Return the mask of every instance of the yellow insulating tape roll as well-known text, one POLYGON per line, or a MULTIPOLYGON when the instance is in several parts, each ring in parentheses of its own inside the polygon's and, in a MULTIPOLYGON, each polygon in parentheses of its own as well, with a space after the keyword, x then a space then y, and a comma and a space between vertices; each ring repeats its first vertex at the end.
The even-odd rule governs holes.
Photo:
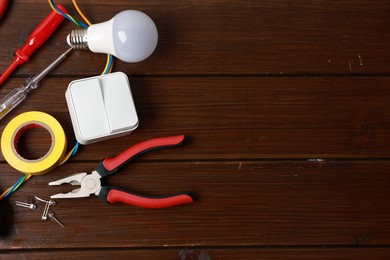
POLYGON ((5 159, 12 167, 21 172, 33 175, 40 175, 48 172, 60 164, 60 163, 64 157, 67 145, 65 132, 59 122, 52 116, 43 112, 31 111, 19 115, 10 121, 4 130, 1 139, 1 150, 5 159), (52 142, 49 151, 43 157, 34 160, 30 160, 22 157, 18 152, 18 142, 23 133, 29 129, 38 127, 43 128, 50 133, 52 142))

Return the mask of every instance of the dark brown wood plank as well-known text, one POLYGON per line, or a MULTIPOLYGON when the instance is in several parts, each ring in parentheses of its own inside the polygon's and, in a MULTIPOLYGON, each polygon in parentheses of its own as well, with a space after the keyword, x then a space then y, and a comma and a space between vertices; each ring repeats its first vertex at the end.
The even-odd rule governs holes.
MULTIPOLYGON (((389 259, 390 231, 388 201, 389 167, 389 72, 390 65, 388 25, 390 21, 388 0, 318 1, 237 1, 231 0, 165 1, 91 0, 78 3, 93 22, 105 21, 121 10, 132 9, 144 11, 154 19, 159 30, 159 43, 156 52, 146 61, 134 65, 116 61, 114 71, 122 71, 129 75, 141 125, 129 136, 82 147, 76 157, 48 174, 34 177, 8 199, 0 201, 0 259, 82 258, 155 259, 311 259, 323 258, 389 259), (183 147, 146 153, 107 182, 142 194, 161 195, 187 191, 194 192, 196 199, 194 204, 167 209, 153 210, 124 205, 107 205, 96 197, 70 200, 57 200, 58 204, 52 209, 65 228, 40 220, 43 204, 36 212, 14 206, 14 200, 27 200, 36 195, 46 198, 55 193, 68 190, 72 187, 49 187, 46 183, 76 172, 93 170, 100 158, 115 155, 129 146, 145 139, 182 133, 188 136, 183 147)), ((106 56, 85 52, 73 52, 30 96, 25 102, 0 123, 0 133, 11 118, 25 111, 36 110, 47 112, 56 117, 64 127, 71 147, 75 142, 64 96, 65 89, 71 80, 101 74, 106 56)), ((0 22, 0 74, 12 60, 14 50, 21 46, 29 34, 50 10, 48 2, 35 0, 11 1, 6 16, 0 22)), ((67 21, 41 49, 0 88, 0 98, 46 66, 66 49, 65 37, 75 26, 67 21)), ((38 131, 31 131, 24 140, 28 156, 43 155, 51 141, 38 131)), ((5 190, 22 176, 0 157, 0 191, 5 190)), ((57 1, 64 5, 78 18, 70 0, 57 1)))
POLYGON ((336 259, 351 259, 366 260, 368 255, 372 259, 387 259, 390 255, 389 249, 385 248, 344 248, 334 249, 330 248, 316 249, 212 249, 205 248, 199 249, 182 248, 184 249, 173 249, 157 250, 153 249, 145 250, 88 250, 78 251, 40 252, 6 253, 2 253, 2 259, 16 259, 25 258, 33 260, 36 259, 49 259, 55 257, 60 257, 68 259, 105 259, 115 257, 115 259, 172 259, 185 260, 200 259, 204 260, 219 259, 336 259))
MULTIPOLYGON (((390 21, 388 0, 371 1, 365 0, 341 1, 273 1, 202 0, 198 1, 89 1, 80 5, 93 22, 101 22, 109 19, 118 12, 125 9, 134 9, 146 12, 154 19, 159 30, 159 42, 157 50, 147 61, 135 64, 116 63, 115 69, 128 73, 145 75, 154 74, 266 74, 351 73, 390 73, 390 55, 388 47, 390 41, 387 26, 390 21)), ((46 1, 14 1, 6 18, 0 24, 0 39, 2 40, 0 54, 0 71, 4 70, 13 57, 13 51, 24 42, 27 36, 50 10, 46 1)), ((49 42, 35 54, 31 62, 17 71, 17 75, 36 73, 66 49, 65 37, 74 26, 69 21, 63 25, 49 42)), ((68 60, 69 66, 64 66, 52 73, 59 75, 98 75, 104 67, 105 56, 85 52, 76 52, 68 60)), ((71 0, 62 1, 77 18, 78 16, 71 4, 71 0)))
MULTIPOLYGON (((388 158, 390 108, 387 103, 390 98, 389 79, 379 77, 349 78, 183 78, 133 78, 129 76, 140 121, 138 129, 128 136, 83 147, 75 160, 99 160, 104 157, 115 155, 129 146, 143 140, 160 136, 182 134, 188 135, 188 143, 181 148, 148 154, 141 158, 192 160, 279 158, 308 158, 319 159, 342 158, 388 158)), ((35 90, 25 102, 0 123, 1 131, 11 118, 22 112, 33 110, 43 111, 51 114, 59 120, 65 129, 69 138, 69 145, 73 145, 75 140, 64 96, 67 86, 72 79, 49 79, 44 81, 39 89, 35 90)), ((21 84, 22 80, 10 80, 10 85, 0 89, 0 96, 21 84)), ((47 146, 38 138, 34 149, 41 152, 47 146)))
MULTIPOLYGON (((387 203, 390 198, 388 190, 390 163, 386 161, 382 162, 341 161, 335 162, 240 162, 194 162, 177 163, 132 163, 106 181, 110 185, 116 185, 145 195, 161 195, 187 191, 193 191, 197 199, 194 204, 165 209, 145 209, 122 204, 108 205, 97 198, 57 199, 57 205, 51 208, 66 227, 62 228, 54 223, 41 221, 42 204, 39 210, 33 211, 13 206, 13 200, 25 200, 37 195, 44 198, 59 192, 69 191, 70 187, 48 187, 47 183, 75 172, 94 170, 95 163, 78 163, 66 164, 50 174, 34 177, 19 191, 6 201, 1 201, 1 215, 8 221, 2 221, 2 238, 0 242, 0 248, 5 249, 108 248, 112 247, 119 248, 131 247, 136 248, 161 247, 222 246, 313 245, 388 245, 390 240, 389 209, 387 203)), ((5 165, 0 165, 1 173, 0 180, 3 188, 10 184, 17 178, 18 174, 5 165)))

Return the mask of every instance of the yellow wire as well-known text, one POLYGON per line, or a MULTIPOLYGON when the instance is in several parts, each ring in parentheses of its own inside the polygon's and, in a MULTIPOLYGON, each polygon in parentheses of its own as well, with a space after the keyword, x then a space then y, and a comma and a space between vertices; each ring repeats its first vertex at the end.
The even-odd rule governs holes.
MULTIPOLYGON (((83 19, 89 26, 92 24, 88 19, 83 13, 79 7, 76 1, 77 0, 72 0, 74 6, 79 14, 83 19)), ((60 163, 59 165, 61 165, 67 161, 71 156, 75 147, 64 157, 64 158, 60 163)), ((102 73, 102 75, 104 74, 108 67, 110 62, 110 54, 107 54, 107 59, 105 67, 102 73)), ((11 186, 0 195, 0 199, 1 201, 8 192, 9 192, 12 187, 13 186, 11 186)), ((48 2, 51 8, 56 12, 60 14, 55 8, 50 0, 48 0, 48 2)), ((30 179, 32 176, 30 173, 25 179, 23 183, 30 179)), ((112 65, 107 73, 111 73, 113 67, 112 65)), ((75 19, 69 15, 67 16, 70 17, 75 23, 75 19)))
POLYGON ((50 6, 52 9, 53 10, 57 13, 59 14, 59 13, 55 8, 50 0, 48 0, 48 2, 50 6))
MULTIPOLYGON (((110 58, 110 54, 107 54, 107 59, 105 67, 102 73, 100 74, 103 75, 104 75, 106 70, 107 70, 107 68, 109 65, 110 58)), ((112 67, 111 65, 111 67, 108 73, 111 73, 112 67)))
POLYGON ((7 190, 6 189, 0 197, 0 200, 3 199, 3 198, 9 191, 12 187, 13 186, 9 187, 7 190))
MULTIPOLYGON (((69 151, 60 163, 59 166, 63 164, 70 158, 73 153, 73 152, 76 147, 76 145, 74 148, 69 151)), ((0 195, 0 199, 1 201, 4 197, 9 191, 13 186, 10 187, 1 194, 3 195, 0 195)), ((29 180, 32 176, 30 173, 25 179, 23 183, 27 182, 27 180, 29 180)))
POLYGON ((72 0, 74 6, 79 14, 83 19, 89 26, 92 24, 88 19, 83 13, 79 7, 76 1, 77 0, 72 0))
MULTIPOLYGON (((84 14, 79 7, 76 1, 77 0, 72 0, 72 2, 74 6, 79 14, 83 19, 89 26, 92 24, 84 14)), ((108 65, 109 67, 110 55, 111 54, 107 54, 107 59, 105 67, 102 73, 102 75, 105 74, 105 70, 106 72, 108 65)), ((113 66, 112 65, 108 73, 111 73, 112 69, 113 66)))
POLYGON ((66 162, 72 155, 77 145, 77 143, 68 153, 63 159, 60 163, 59 166, 66 162))
MULTIPOLYGON (((74 6, 79 14, 89 26, 92 24, 88 19, 82 12, 78 6, 76 1, 74 0, 72 0, 74 6)), ((60 163, 59 165, 61 165, 67 161, 71 156, 76 146, 64 157, 64 158, 60 163)), ((1 201, 4 197, 10 190, 13 186, 11 186, 0 195, 0 199, 1 201)), ((107 54, 107 61, 104 71, 103 69, 103 73, 106 71, 108 66, 109 66, 110 56, 111 55, 107 54)), ((60 14, 55 8, 50 0, 48 0, 48 2, 51 8, 56 12, 60 14)), ((30 174, 28 174, 23 183, 30 179, 33 176, 30 174)), ((68 16, 74 21, 75 21, 74 18, 69 15, 68 16)), ((110 73, 112 69, 112 65, 111 67, 108 73, 110 73)))
MULTIPOLYGON (((59 166, 63 164, 70 158, 73 153, 73 152, 76 147, 76 146, 70 151, 69 151, 60 163, 59 166)), ((4 197, 9 191, 13 186, 10 187, 1 194, 3 195, 0 195, 0 199, 1 201, 4 197)), ((23 183, 27 182, 27 180, 29 180, 32 176, 30 173, 25 179, 23 183)))
MULTIPOLYGON (((1 201, 4 197, 9 191, 13 186, 9 187, 7 190, 6 189, 0 197, 0 199, 1 201)), ((32 176, 30 173, 26 178, 23 183, 30 179, 32 176)))
POLYGON ((62 14, 56 9, 51 0, 48 0, 48 2, 53 11, 55 11, 57 14, 64 15, 77 25, 80 26, 79 22, 76 21, 71 15, 64 13, 62 14))

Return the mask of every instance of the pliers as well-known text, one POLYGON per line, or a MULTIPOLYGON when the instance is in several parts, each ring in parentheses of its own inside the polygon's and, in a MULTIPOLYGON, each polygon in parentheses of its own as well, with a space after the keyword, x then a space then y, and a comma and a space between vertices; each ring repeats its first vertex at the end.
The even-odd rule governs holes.
POLYGON ((84 173, 78 173, 56 181, 50 182, 49 185, 60 185, 66 183, 73 185, 80 185, 80 188, 75 189, 67 193, 59 193, 50 197, 54 199, 88 197, 92 194, 96 195, 102 200, 112 204, 117 202, 121 202, 132 205, 147 208, 163 208, 185 204, 192 203, 193 199, 188 192, 178 194, 170 196, 156 197, 145 196, 130 192, 117 187, 102 185, 101 179, 117 172, 122 167, 130 161, 141 154, 148 151, 161 148, 175 147, 183 143, 185 136, 183 135, 174 136, 151 139, 142 142, 130 147, 115 157, 111 158, 106 158, 99 162, 95 170, 90 174, 84 173))

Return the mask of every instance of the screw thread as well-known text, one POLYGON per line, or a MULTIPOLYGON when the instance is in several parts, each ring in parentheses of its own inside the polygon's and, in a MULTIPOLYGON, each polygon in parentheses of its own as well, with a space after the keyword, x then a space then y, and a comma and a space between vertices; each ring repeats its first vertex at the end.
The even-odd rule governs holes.
POLYGON ((88 50, 89 48, 88 49, 87 29, 83 28, 79 28, 72 30, 70 34, 69 35, 69 39, 68 43, 76 50, 88 50))

